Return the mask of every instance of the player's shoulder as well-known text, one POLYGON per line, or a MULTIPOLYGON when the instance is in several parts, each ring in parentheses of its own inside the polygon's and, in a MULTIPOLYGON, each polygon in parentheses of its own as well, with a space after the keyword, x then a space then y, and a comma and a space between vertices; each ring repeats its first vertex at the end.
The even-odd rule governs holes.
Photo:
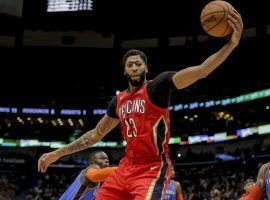
POLYGON ((116 95, 112 98, 111 99, 109 105, 116 105, 117 101, 117 95, 116 95))
POLYGON ((162 85, 172 85, 169 83, 172 83, 173 76, 175 75, 176 71, 164 71, 166 72, 161 72, 160 74, 156 76, 150 84, 154 85, 158 87, 162 85))
POLYGON ((116 95, 112 98, 117 100, 117 98, 120 98, 127 95, 129 93, 129 89, 128 88, 121 91, 117 91, 116 95))
POLYGON ((174 181, 174 185, 177 186, 181 186, 181 185, 179 181, 174 181))
POLYGON ((177 192, 178 193, 182 193, 183 191, 182 192, 182 187, 180 183, 181 182, 175 181, 174 182, 174 186, 177 192))
POLYGON ((166 71, 162 72, 155 77, 154 80, 159 79, 169 79, 177 72, 175 71, 166 71))
POLYGON ((269 168, 270 166, 270 162, 262 164, 260 168, 261 170, 265 170, 269 168))

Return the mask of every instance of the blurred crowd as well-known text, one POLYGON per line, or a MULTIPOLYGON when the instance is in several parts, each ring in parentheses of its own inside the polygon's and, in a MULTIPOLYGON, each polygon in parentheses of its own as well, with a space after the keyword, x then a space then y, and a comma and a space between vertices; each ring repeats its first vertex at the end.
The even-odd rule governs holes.
MULTIPOLYGON (((217 159, 217 155, 213 152, 209 152, 197 154, 189 150, 186 155, 182 157, 180 162, 174 162, 176 173, 176 180, 182 184, 184 200, 238 200, 244 192, 243 187, 245 180, 251 178, 255 180, 260 165, 265 162, 269 161, 269 156, 267 153, 268 147, 260 148, 255 146, 251 149, 246 148, 238 149, 233 152, 224 152, 238 159, 226 161, 221 159, 217 159)), ((38 173, 35 168, 28 165, 20 165, 19 167, 15 165, 9 169, 6 166, 2 167, 6 170, 1 170, 0 181, 0 199, 7 200, 19 200, 23 199, 30 200, 51 200, 58 199, 63 192, 68 188, 80 171, 84 168, 82 164, 80 167, 72 167, 73 165, 66 167, 62 163, 63 167, 59 166, 50 168, 45 174, 38 173)), ((68 163, 73 162, 70 159, 68 163)), ((267 199, 265 196, 263 199, 267 199)))

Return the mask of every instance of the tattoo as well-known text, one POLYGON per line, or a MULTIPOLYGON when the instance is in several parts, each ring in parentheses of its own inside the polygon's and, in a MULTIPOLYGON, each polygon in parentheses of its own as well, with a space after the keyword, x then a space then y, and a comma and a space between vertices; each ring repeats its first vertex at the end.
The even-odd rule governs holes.
POLYGON ((93 130, 92 130, 90 131, 89 131, 73 142, 64 147, 60 149, 59 148, 59 153, 60 151, 61 155, 65 155, 82 150, 83 150, 90 147, 91 146, 96 143, 102 138, 100 137, 96 137, 93 130))
POLYGON ((57 150, 60 154, 60 156, 66 155, 72 153, 83 150, 87 148, 100 141, 111 129, 114 121, 112 118, 108 117, 104 117, 98 124, 96 128, 92 130, 87 132, 83 135, 71 143, 64 147, 57 150))
POLYGON ((61 154, 59 155, 66 155, 66 148, 61 148, 59 150, 58 148, 58 152, 61 154))
POLYGON ((101 137, 102 137, 102 133, 100 131, 98 127, 97 130, 97 134, 101 137))
POLYGON ((97 126, 97 133, 98 135, 103 137, 108 131, 109 130, 111 125, 112 125, 112 121, 113 122, 111 118, 105 118, 104 121, 101 122, 103 123, 99 124, 98 128, 97 126))

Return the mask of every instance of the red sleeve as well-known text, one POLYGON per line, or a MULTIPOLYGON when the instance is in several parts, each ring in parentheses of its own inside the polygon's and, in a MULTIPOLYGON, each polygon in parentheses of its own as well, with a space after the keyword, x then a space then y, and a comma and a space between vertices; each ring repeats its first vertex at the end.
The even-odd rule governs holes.
POLYGON ((247 196, 240 198, 243 200, 260 200, 263 193, 263 192, 258 185, 255 184, 252 188, 250 192, 247 196))

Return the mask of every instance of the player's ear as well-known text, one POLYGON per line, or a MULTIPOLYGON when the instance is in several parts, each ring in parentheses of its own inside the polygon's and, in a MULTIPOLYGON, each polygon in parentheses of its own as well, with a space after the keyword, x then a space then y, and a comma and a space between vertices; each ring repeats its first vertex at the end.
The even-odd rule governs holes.
POLYGON ((146 67, 145 72, 148 73, 148 68, 146 64, 146 67))

